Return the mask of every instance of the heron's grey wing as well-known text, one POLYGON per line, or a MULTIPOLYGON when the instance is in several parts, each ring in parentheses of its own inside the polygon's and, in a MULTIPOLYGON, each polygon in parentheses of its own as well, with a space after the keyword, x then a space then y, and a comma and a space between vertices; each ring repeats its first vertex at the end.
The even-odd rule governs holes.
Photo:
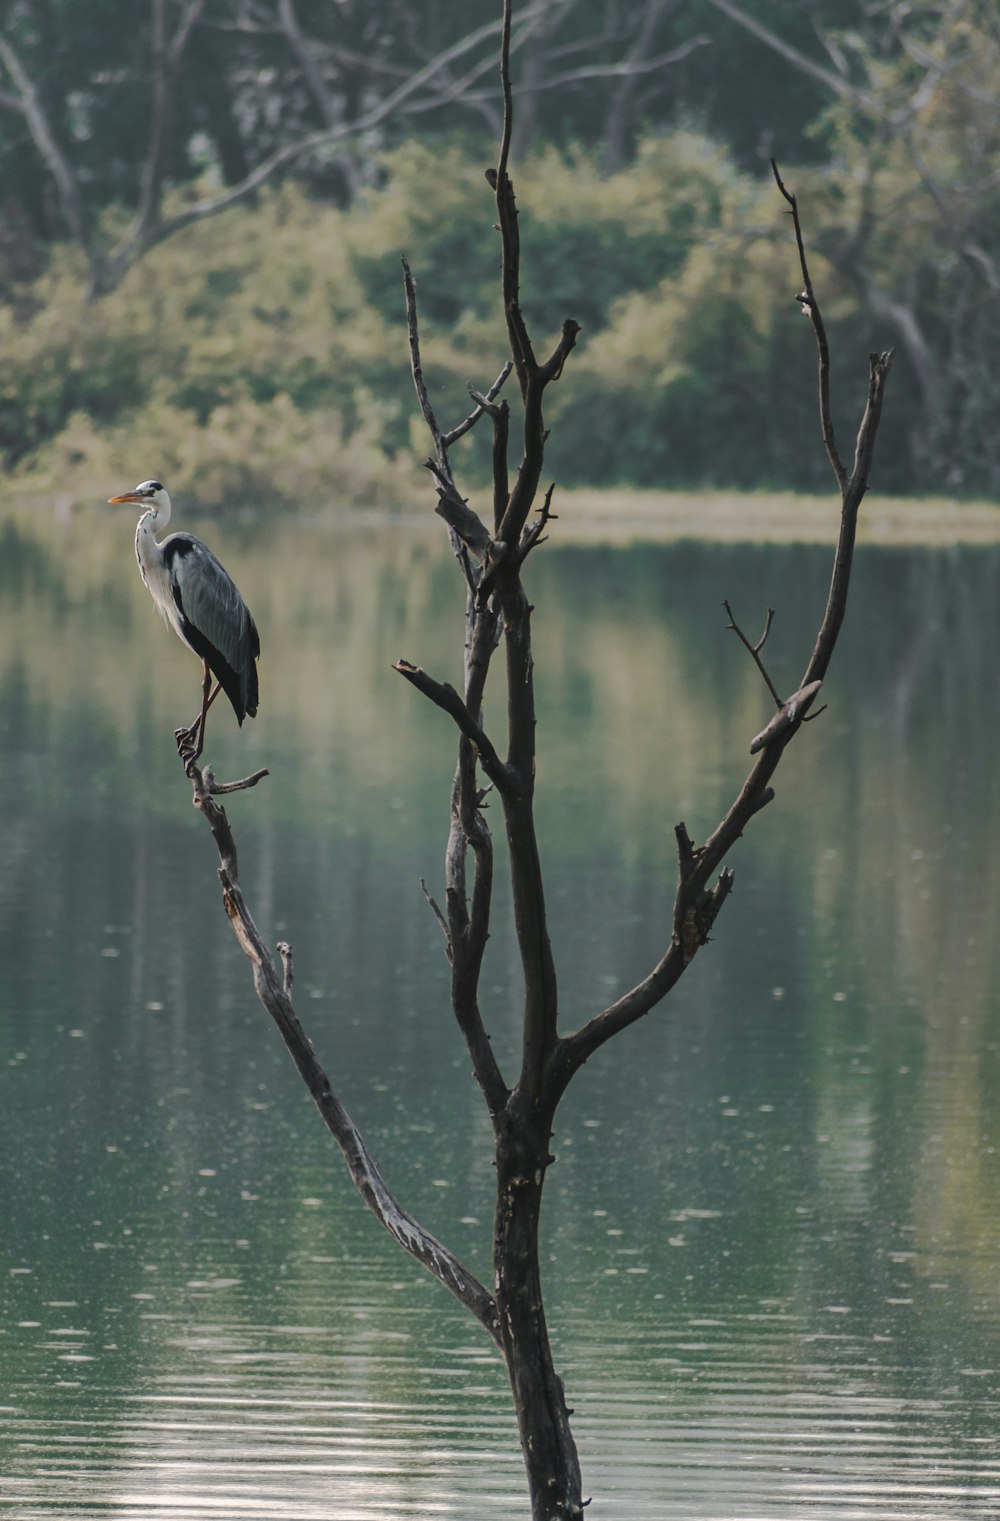
POLYGON ((232 702, 239 719, 246 712, 255 713, 257 704, 257 682, 255 662, 260 650, 258 633, 252 615, 229 574, 208 547, 191 535, 174 534, 163 545, 176 603, 185 626, 185 636, 196 651, 206 659, 232 702))

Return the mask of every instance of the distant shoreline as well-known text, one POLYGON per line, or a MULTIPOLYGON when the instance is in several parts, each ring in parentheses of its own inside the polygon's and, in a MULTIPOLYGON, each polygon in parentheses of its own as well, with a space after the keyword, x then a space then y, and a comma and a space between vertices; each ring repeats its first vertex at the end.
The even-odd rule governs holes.
MULTIPOLYGON (((554 519, 549 534, 554 544, 623 545, 639 542, 666 543, 688 540, 723 543, 834 544, 839 531, 839 503, 835 491, 826 496, 776 491, 664 491, 632 489, 562 490, 557 487, 552 500, 554 519)), ((1000 503, 983 500, 962 502, 946 498, 891 498, 872 490, 861 507, 858 541, 861 545, 940 548, 955 545, 1000 545, 1000 503)), ((298 518, 335 531, 383 524, 419 528, 437 523, 430 495, 426 497, 426 515, 415 499, 401 510, 347 505, 325 510, 313 502, 303 512, 281 507, 275 515, 293 521, 298 518)), ((88 499, 10 486, 0 493, 0 515, 43 512, 67 522, 90 510, 88 499)), ((223 515, 269 516, 266 508, 227 502, 214 509, 223 515)), ((214 510, 193 502, 188 510, 191 519, 204 522, 214 510)), ((469 498, 473 507, 482 507, 479 492, 469 498)), ((103 503, 104 491, 94 494, 93 504, 103 503)))
MULTIPOLYGON (((557 490, 552 503, 559 520, 552 530, 562 542, 619 543, 641 540, 660 542, 694 539, 722 542, 835 543, 839 530, 839 503, 835 491, 825 497, 783 492, 694 492, 557 490)), ((944 498, 926 499, 889 498, 871 491, 861 506, 858 540, 860 544, 933 547, 1000 543, 1000 503, 985 501, 962 502, 944 498)))

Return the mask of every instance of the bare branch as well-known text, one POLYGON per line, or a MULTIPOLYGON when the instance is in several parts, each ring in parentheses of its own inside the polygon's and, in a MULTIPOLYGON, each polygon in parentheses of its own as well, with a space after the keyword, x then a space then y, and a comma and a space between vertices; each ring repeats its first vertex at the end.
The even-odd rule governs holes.
MULTIPOLYGON (((753 742, 752 750, 758 757, 740 791, 705 843, 696 848, 683 824, 676 826, 679 868, 670 946, 646 978, 560 1043, 552 1057, 552 1079, 560 1092, 583 1062, 614 1035, 649 1012, 671 990, 705 939, 732 886, 732 872, 723 867, 714 888, 707 885, 754 815, 773 801, 772 779, 785 749, 801 726, 822 683, 840 631, 846 607, 859 507, 866 491, 887 377, 892 363, 892 352, 870 355, 868 399, 860 425, 851 475, 847 474, 836 453, 829 421, 828 356, 825 334, 809 276, 795 202, 772 165, 778 188, 792 209, 805 288, 801 299, 808 304, 820 353, 820 409, 825 444, 841 488, 841 526, 826 605, 817 638, 800 687, 753 742)), ((748 650, 757 658, 770 629, 770 609, 764 632, 756 647, 736 628, 748 650)))
POLYGON ((798 719, 804 720, 809 708, 822 685, 822 681, 816 680, 797 690, 786 702, 780 705, 779 710, 772 718, 765 728, 756 735, 750 745, 750 753, 755 754, 774 741, 793 726, 798 719))
POLYGON ((499 615, 480 594, 484 571, 469 563, 470 550, 484 568, 493 547, 484 524, 461 496, 455 483, 448 452, 451 444, 487 412, 494 420, 494 456, 499 436, 506 440, 507 404, 495 400, 513 365, 508 361, 486 397, 473 392, 477 407, 462 423, 445 435, 438 423, 424 380, 420 351, 415 282, 406 258, 402 259, 411 367, 420 409, 433 439, 436 457, 426 463, 439 482, 437 511, 446 521, 467 581, 467 617, 465 701, 450 685, 438 683, 408 662, 400 661, 395 668, 455 719, 461 731, 458 762, 452 788, 451 816, 445 862, 447 918, 432 903, 446 932, 452 971, 452 1008, 472 1058, 474 1071, 495 1123, 510 1096, 493 1053, 478 1005, 478 988, 482 962, 488 938, 493 874, 492 840, 480 808, 481 797, 476 780, 477 759, 500 792, 509 791, 513 778, 485 734, 481 720, 483 690, 498 636, 499 615), (466 856, 470 847, 476 862, 471 911, 466 900, 466 856))
POLYGON ((822 434, 826 452, 842 492, 846 485, 846 472, 836 449, 830 404, 829 385, 830 360, 827 336, 809 272, 796 199, 784 184, 779 173, 776 161, 772 157, 771 167, 779 191, 788 204, 792 217, 804 288, 801 294, 796 297, 811 321, 817 342, 819 371, 819 403, 822 434))
POLYGON ((473 552, 482 564, 486 562, 491 545, 489 533, 478 515, 461 495, 456 487, 448 453, 449 448, 488 411, 496 421, 499 411, 494 401, 511 371, 513 363, 508 360, 485 398, 472 391, 477 407, 460 424, 445 434, 440 430, 425 384, 420 355, 416 300, 416 287, 407 260, 403 257, 404 281, 412 376, 423 416, 431 433, 435 448, 435 458, 425 463, 439 481, 439 500, 436 510, 460 541, 473 552))
POLYGON ((443 931, 446 944, 446 952, 449 962, 453 960, 453 952, 451 936, 448 923, 436 901, 429 890, 425 879, 420 877, 420 886, 429 905, 443 931))
POLYGON ((451 999, 453 1011, 472 1059, 473 1070, 495 1125, 504 1111, 510 1094, 495 1057, 479 1008, 478 989, 482 963, 489 935, 493 876, 493 853, 490 832, 480 811, 482 796, 476 785, 476 749, 464 735, 459 742, 459 758, 452 789, 451 818, 445 864, 449 939, 452 969, 451 999), (466 902, 466 855, 470 846, 476 863, 471 905, 466 902))
POLYGON ((501 795, 510 793, 515 786, 515 781, 507 765, 501 760, 492 743, 455 688, 448 683, 438 682, 421 669, 404 660, 399 660, 392 667, 433 702, 454 719, 460 730, 474 745, 484 770, 501 795))
POLYGON ((168 45, 168 52, 171 66, 176 69, 187 43, 191 30, 200 17, 204 7, 205 0, 188 0, 184 6, 175 32, 168 45))
POLYGON ((801 686, 825 676, 845 613, 857 526, 858 513, 865 493, 880 419, 885 386, 892 363, 892 351, 869 355, 869 380, 868 399, 859 429, 852 472, 843 489, 841 524, 826 607, 816 643, 802 680, 801 686))
POLYGON ((561 377, 566 358, 575 345, 576 339, 582 327, 575 319, 569 318, 564 321, 561 337, 549 359, 539 369, 539 381, 544 385, 561 377))
POLYGON ((0 32, 0 58, 17 90, 16 98, 5 94, 4 101, 21 112, 32 138, 56 185, 61 206, 72 235, 86 252, 90 255, 91 242, 77 180, 69 161, 58 143, 38 92, 21 59, 8 39, 0 32))
POLYGON ((216 783, 214 773, 214 768, 210 765, 206 765, 202 771, 203 782, 208 792, 215 796, 223 795, 249 789, 255 786, 271 773, 268 768, 261 768, 245 778, 227 783, 216 783))
POLYGON ((195 765, 191 773, 194 806, 206 817, 218 850, 225 909, 238 942, 251 964, 257 997, 274 1022, 329 1131, 343 1155, 354 1182, 365 1203, 388 1232, 474 1315, 498 1346, 502 1344, 495 1299, 458 1258, 403 1208, 385 1183, 358 1128, 343 1107, 297 1017, 291 1001, 291 960, 288 946, 278 947, 284 968, 281 976, 254 922, 238 881, 235 844, 225 811, 205 785, 203 774, 195 765))
MULTIPOLYGON (((451 815, 445 863, 448 922, 452 949, 452 1008, 472 1059, 474 1072, 495 1125, 504 1111, 510 1095, 493 1051, 479 1007, 478 992, 482 964, 490 932, 494 858, 491 834, 482 811, 484 796, 477 779, 478 748, 468 736, 462 733, 451 797, 451 815), (470 848, 475 862, 471 904, 466 901, 466 859, 470 848)), ((483 696, 490 665, 498 643, 500 616, 492 604, 479 602, 474 569, 470 576, 466 599, 465 706, 473 721, 482 725, 483 696)))
POLYGON ((328 128, 336 124, 337 114, 328 92, 321 70, 317 65, 314 47, 301 31, 292 0, 279 0, 278 6, 279 28, 297 59, 310 94, 328 128))
POLYGON ((408 261, 404 254, 401 259, 404 278, 404 288, 411 367, 411 371, 421 411, 434 443, 438 470, 449 482, 452 477, 443 434, 438 424, 424 379, 420 350, 416 298, 416 284, 408 261))
MULTIPOLYGON (((603 79, 639 80, 681 61, 702 46, 710 44, 711 38, 706 35, 698 35, 666 53, 636 62, 625 59, 615 63, 584 65, 554 73, 543 70, 537 80, 530 78, 511 86, 512 99, 522 100, 570 85, 603 79)), ((401 108, 401 114, 416 115, 439 110, 446 105, 459 101, 464 107, 485 106, 504 98, 503 89, 491 85, 474 91, 470 86, 488 70, 490 64, 478 64, 465 75, 431 97, 411 101, 401 108)), ((516 51, 516 39, 512 39, 511 54, 516 51)), ((560 50, 552 49, 549 58, 557 56, 560 50)))
POLYGON ((500 63, 500 78, 504 109, 502 134, 496 176, 497 185, 505 179, 507 173, 513 126, 513 111, 510 69, 512 16, 512 7, 508 0, 504 0, 501 28, 500 63))
POLYGON ((472 412, 460 423, 444 434, 442 440, 444 447, 448 449, 476 424, 484 414, 495 416, 495 401, 501 390, 513 367, 512 361, 507 359, 498 377, 485 396, 477 392, 470 384, 469 392, 476 405, 472 412))
POLYGON ((547 91, 566 85, 595 79, 610 78, 630 79, 643 77, 683 61, 699 48, 711 44, 711 38, 705 34, 699 34, 675 48, 654 57, 639 60, 627 58, 615 63, 585 65, 558 73, 547 75, 541 88, 547 91))
POLYGON ((729 601, 724 599, 724 605, 729 619, 728 628, 735 632, 754 660, 778 708, 781 708, 781 699, 760 657, 760 652, 768 637, 775 612, 772 608, 767 608, 764 631, 756 644, 752 644, 741 628, 736 622, 729 601))
MULTIPOLYGON (((339 122, 304 136, 275 150, 239 182, 217 195, 196 203, 143 229, 142 238, 124 250, 131 262, 143 251, 167 239, 186 227, 220 213, 250 196, 264 184, 297 160, 314 151, 368 132, 386 120, 432 82, 454 62, 497 34, 502 24, 495 21, 474 29, 435 56, 421 69, 405 78, 392 90, 351 120, 339 122)), ((117 278, 121 278, 127 265, 116 269, 117 278)))
POLYGON ((550 521, 556 520, 557 515, 551 512, 551 502, 555 487, 553 482, 547 489, 542 506, 534 523, 523 531, 517 550, 517 563, 522 564, 531 550, 541 543, 547 542, 543 531, 550 521))
POLYGON ((165 0, 152 0, 152 29, 150 66, 152 82, 149 144, 142 170, 138 206, 131 227, 112 252, 106 256, 92 275, 89 296, 108 291, 116 286, 141 252, 157 240, 156 231, 159 226, 168 140, 173 115, 177 76, 183 53, 192 29, 203 9, 204 0, 186 0, 173 37, 167 38, 165 0))
POLYGON ((519 307, 520 249, 516 202, 508 170, 513 118, 513 107, 510 68, 511 0, 504 0, 504 6, 500 61, 500 76, 504 107, 503 130, 497 168, 486 177, 494 190, 502 245, 502 263, 501 278, 503 303, 513 359, 522 395, 526 400, 529 378, 537 368, 529 336, 519 307))
MULTIPOLYGON (((507 401, 487 407, 494 424, 494 432, 492 452, 493 508, 494 532, 498 532, 509 503, 509 487, 508 454, 510 410, 507 401)), ((488 400, 473 393, 476 400, 488 400)))
POLYGON ((433 460, 427 460, 426 465, 439 480, 438 503, 435 509, 456 536, 476 557, 481 563, 486 561, 491 545, 489 534, 478 515, 459 494, 453 482, 447 479, 433 460))
MULTIPOLYGON (((412 376, 421 411, 432 437, 436 456, 425 463, 439 481, 439 502, 437 510, 460 540, 484 563, 490 547, 490 536, 481 519, 461 496, 456 487, 448 453, 450 436, 443 433, 437 421, 424 378, 420 351, 415 281, 405 255, 402 260, 408 335, 412 376)), ((506 377, 504 373, 494 387, 498 390, 506 377)))
POLYGON ((835 94, 856 103, 870 104, 871 98, 867 93, 856 88, 839 74, 828 69, 817 63, 730 0, 708 0, 713 6, 751 34, 796 68, 822 83, 835 94))

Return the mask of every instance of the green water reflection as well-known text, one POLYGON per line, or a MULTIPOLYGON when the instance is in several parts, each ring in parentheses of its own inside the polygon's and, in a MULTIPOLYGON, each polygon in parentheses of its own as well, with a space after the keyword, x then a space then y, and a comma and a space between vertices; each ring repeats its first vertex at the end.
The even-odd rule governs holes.
MULTIPOLYGON (((1000 1505, 1000 1186, 997 781, 993 667, 1000 640, 1000 551, 865 551, 824 714, 790 753, 775 802, 734 856, 738 884, 712 942, 668 1008, 589 1064, 560 1113, 546 1224, 547 1282, 596 1517, 895 1517, 993 1516, 1000 1505)), ((0 1515, 96 1516, 505 1517, 519 1512, 523 1484, 502 1374, 482 1337, 361 1210, 253 995, 220 908, 212 850, 172 755, 171 729, 195 714, 199 670, 154 615, 132 564, 131 521, 97 513, 62 524, 12 514, 0 529, 0 1193, 0 1515)), ((299 1009, 402 1199, 487 1277, 492 1174, 482 1108, 446 1012, 447 969, 418 878, 439 879, 454 742, 445 720, 390 672, 400 655, 457 680, 458 573, 433 528, 224 521, 203 525, 252 605, 264 638, 261 715, 241 732, 220 713, 209 746, 220 774, 270 765, 273 778, 231 804, 246 888, 268 937, 295 940, 299 1009)), ((768 717, 766 693, 721 615, 725 595, 750 626, 777 607, 770 666, 780 688, 796 683, 824 592, 825 552, 798 546, 559 548, 541 550, 532 571, 541 710, 540 819, 566 1022, 582 1020, 649 967, 669 921, 675 820, 702 834, 745 774, 748 741, 768 717)), ((483 998, 502 1060, 516 1047, 517 977, 508 917, 499 913, 483 998)))

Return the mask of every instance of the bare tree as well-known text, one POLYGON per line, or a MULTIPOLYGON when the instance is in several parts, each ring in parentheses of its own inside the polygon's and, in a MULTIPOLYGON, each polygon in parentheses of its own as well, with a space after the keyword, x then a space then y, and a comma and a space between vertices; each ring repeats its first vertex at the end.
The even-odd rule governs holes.
POLYGON ((855 220, 830 232, 821 247, 854 288, 870 316, 892 334, 913 374, 921 416, 913 435, 916 459, 950 448, 957 414, 968 410, 980 381, 961 338, 983 297, 994 306, 1000 287, 1000 269, 988 243, 996 184, 998 30, 994 10, 969 0, 889 0, 860 8, 859 25, 845 39, 810 18, 820 56, 806 52, 760 20, 746 0, 708 0, 713 7, 795 71, 823 87, 854 122, 860 144, 854 173, 860 189, 855 220), (907 257, 887 273, 880 256, 909 222, 922 229, 907 257))
MULTIPOLYGON (((87 257, 87 299, 112 292, 146 251, 195 224, 243 202, 281 174, 308 163, 327 163, 337 154, 343 181, 356 190, 364 180, 351 155, 359 145, 377 145, 391 125, 433 113, 477 118, 499 132, 503 97, 493 75, 498 19, 475 27, 437 47, 425 40, 425 23, 405 4, 392 9, 385 25, 385 42, 366 53, 338 37, 334 6, 324 35, 309 32, 292 0, 149 0, 148 55, 139 73, 133 60, 113 70, 41 88, 51 49, 30 4, 15 10, 27 40, 22 47, 13 25, 0 32, 0 111, 19 118, 49 180, 64 228, 87 257), (236 175, 215 192, 190 195, 185 204, 169 203, 167 163, 183 164, 188 144, 178 137, 176 119, 184 72, 195 70, 198 44, 214 37, 221 57, 254 47, 255 64, 220 71, 200 108, 216 121, 239 114, 246 90, 259 107, 259 89, 271 90, 261 115, 289 95, 300 105, 281 112, 274 130, 251 129, 237 154, 228 138, 228 162, 236 175), (69 97, 86 96, 90 111, 113 109, 113 98, 126 82, 137 93, 146 127, 144 150, 128 148, 127 165, 135 170, 134 204, 125 231, 102 234, 92 170, 61 118, 73 114, 69 97), (280 84, 249 87, 246 76, 270 78, 275 69, 261 66, 260 57, 285 59, 280 84)), ((528 119, 538 98, 605 80, 614 91, 624 132, 633 82, 649 81, 708 41, 704 35, 650 55, 648 43, 667 0, 649 0, 619 9, 613 29, 593 33, 580 18, 584 0, 527 0, 510 35, 510 51, 525 56, 524 101, 528 119), (574 19, 577 33, 568 41, 562 34, 574 19)))
POLYGON ((436 482, 437 510, 447 527, 464 587, 464 679, 462 692, 403 659, 398 673, 449 716, 458 730, 457 764, 451 786, 451 823, 446 847, 443 907, 430 900, 445 933, 453 1011, 492 1123, 496 1177, 492 1288, 483 1284, 395 1198, 340 1101, 294 1011, 291 949, 282 943, 273 955, 252 918, 239 881, 235 843, 219 795, 253 786, 265 772, 222 786, 208 768, 190 767, 195 800, 216 838, 226 913, 253 969, 255 992, 277 1027, 365 1202, 394 1238, 475 1315, 503 1357, 510 1378, 535 1521, 581 1521, 585 1503, 570 1415, 549 1343, 538 1256, 539 1221, 556 1109, 575 1074, 605 1043, 660 1005, 705 944, 734 880, 725 859, 749 823, 774 797, 772 781, 785 750, 806 721, 825 678, 845 613, 859 508, 866 491, 891 353, 870 355, 868 393, 850 465, 840 457, 831 419, 827 338, 804 249, 796 199, 773 172, 791 214, 803 287, 797 299, 810 318, 819 353, 819 427, 840 494, 840 533, 826 606, 798 688, 783 699, 766 673, 762 652, 771 621, 755 644, 729 619, 763 674, 776 707, 772 721, 748 743, 755 760, 741 788, 706 840, 696 844, 683 823, 675 825, 678 873, 672 920, 660 958, 634 987, 572 1031, 560 1029, 557 972, 547 929, 545 890, 534 817, 536 718, 529 600, 523 582, 525 564, 552 524, 552 486, 542 491, 545 393, 562 375, 578 337, 578 323, 568 318, 546 357, 539 357, 521 310, 518 217, 509 163, 512 118, 510 74, 511 0, 505 0, 501 52, 504 123, 497 167, 486 174, 495 198, 502 253, 500 290, 512 357, 488 392, 472 392, 473 410, 450 430, 439 424, 422 376, 415 283, 403 265, 412 376, 434 451, 426 463, 436 482), (502 807, 523 987, 522 1046, 517 1072, 505 1075, 494 1055, 479 994, 491 919, 495 843, 482 805, 491 788, 502 807), (457 485, 450 456, 460 437, 485 418, 493 428, 493 507, 486 520, 470 506, 457 485), (484 711, 488 680, 502 647, 508 741, 503 755, 491 738, 484 711), (513 405, 500 395, 510 372, 519 392, 513 405))

